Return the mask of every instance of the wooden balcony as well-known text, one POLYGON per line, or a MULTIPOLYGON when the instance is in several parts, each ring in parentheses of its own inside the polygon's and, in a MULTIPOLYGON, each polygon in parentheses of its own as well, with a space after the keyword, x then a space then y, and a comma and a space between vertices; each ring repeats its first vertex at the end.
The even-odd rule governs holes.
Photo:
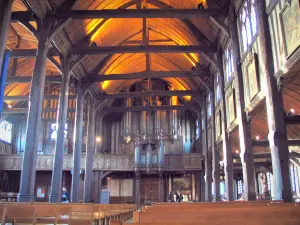
MULTIPOLYGON (((93 170, 116 171, 134 171, 134 155, 118 155, 108 154, 106 155, 94 155, 93 170)), ((166 154, 165 157, 165 166, 164 170, 169 171, 178 171, 197 170, 201 170, 201 154, 174 154, 170 155, 166 154)), ((0 155, 0 170, 21 170, 23 162, 23 155, 10 154, 12 155, 0 155)), ((53 155, 38 155, 37 160, 37 170, 42 171, 47 171, 52 170, 54 157, 53 155)), ((73 165, 73 155, 64 155, 63 168, 65 170, 71 170, 73 165)), ((85 164, 85 156, 86 155, 82 154, 81 161, 81 169, 84 170, 85 164)), ((154 164, 152 170, 154 171, 158 170, 157 165, 154 164)), ((141 168, 141 171, 146 170, 146 168, 141 168)))

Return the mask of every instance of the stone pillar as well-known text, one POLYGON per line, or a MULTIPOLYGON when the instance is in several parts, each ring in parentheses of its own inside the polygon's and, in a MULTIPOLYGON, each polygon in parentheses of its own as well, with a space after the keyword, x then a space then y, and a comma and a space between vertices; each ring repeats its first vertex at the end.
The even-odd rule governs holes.
POLYGON ((32 78, 30 94, 29 101, 29 105, 27 121, 25 150, 23 158, 23 164, 21 174, 20 190, 18 196, 18 202, 26 202, 34 200, 35 179, 36 171, 36 166, 38 143, 41 125, 41 120, 43 97, 44 93, 45 75, 45 71, 47 56, 48 51, 50 42, 48 37, 51 23, 47 18, 41 24, 36 59, 32 78))
POLYGON ((140 205, 140 173, 139 171, 135 171, 135 200, 136 208, 139 209, 140 205))
POLYGON ((234 57, 233 57, 235 69, 235 82, 236 104, 236 109, 237 117, 239 122, 238 129, 239 129, 240 153, 242 164, 243 176, 244 190, 244 194, 245 200, 256 200, 255 186, 254 181, 254 161, 252 147, 252 138, 250 130, 248 124, 246 112, 244 111, 245 107, 245 102, 243 82, 243 75, 240 60, 241 60, 239 46, 239 42, 236 22, 236 18, 234 8, 230 8, 228 21, 230 32, 234 57))
POLYGON ((207 102, 205 98, 204 103, 204 119, 205 123, 204 127, 205 133, 205 140, 204 138, 205 143, 204 156, 205 174, 205 201, 207 202, 211 202, 212 200, 212 155, 208 148, 208 136, 207 117, 207 102))
POLYGON ((284 110, 282 93, 278 90, 276 76, 275 78, 274 64, 272 52, 271 38, 267 14, 266 13, 266 2, 262 0, 256 0, 256 7, 258 14, 258 30, 260 45, 260 50, 262 74, 264 74, 266 80, 265 84, 266 96, 266 102, 269 133, 268 138, 271 151, 274 186, 275 200, 280 200, 282 199, 287 202, 292 202, 292 194, 289 173, 289 151, 287 143, 287 137, 286 126, 284 118, 285 113, 284 110))
POLYGON ((13 1, 14 0, 4 0, 0 6, 0 70, 2 69, 4 52, 6 48, 6 41, 7 37, 8 27, 10 24, 11 12, 13 1))
POLYGON ((165 191, 164 184, 164 177, 162 172, 159 172, 159 202, 163 202, 165 201, 164 198, 164 189, 165 191))
POLYGON ((95 147, 95 104, 94 99, 92 99, 89 105, 88 120, 88 126, 86 154, 85 174, 84 185, 84 203, 89 203, 91 202, 92 182, 92 176, 93 170, 92 172, 93 164, 93 159, 95 147))
POLYGON ((82 141, 82 137, 83 115, 83 111, 84 97, 82 89, 80 84, 79 83, 76 89, 77 89, 77 94, 76 113, 75 120, 74 137, 73 144, 74 148, 73 153, 73 161, 72 178, 71 199, 72 202, 77 203, 79 199, 78 200, 78 195, 80 180, 80 171, 81 157, 82 141))
POLYGON ((211 94, 211 134, 212 157, 212 161, 213 173, 212 171, 213 177, 214 199, 215 203, 216 202, 220 201, 220 162, 219 164, 220 158, 219 151, 216 145, 215 125, 215 88, 213 88, 213 90, 211 94))
POLYGON ((55 146, 55 151, 53 167, 52 176, 51 189, 49 198, 49 202, 61 202, 62 185, 62 177, 63 165, 64 153, 65 129, 65 125, 67 121, 68 103, 69 82, 71 73, 70 69, 71 63, 71 56, 67 55, 64 59, 62 65, 63 72, 62 77, 63 75, 62 81, 59 99, 58 109, 57 116, 57 134, 55 146))
POLYGON ((226 199, 229 201, 233 201, 233 162, 232 151, 231 147, 229 134, 227 131, 227 113, 226 108, 225 89, 225 85, 224 76, 225 78, 223 67, 222 60, 222 56, 221 52, 218 56, 218 63, 220 75, 220 83, 222 102, 221 104, 222 108, 222 137, 223 157, 224 169, 225 177, 226 195, 226 199))

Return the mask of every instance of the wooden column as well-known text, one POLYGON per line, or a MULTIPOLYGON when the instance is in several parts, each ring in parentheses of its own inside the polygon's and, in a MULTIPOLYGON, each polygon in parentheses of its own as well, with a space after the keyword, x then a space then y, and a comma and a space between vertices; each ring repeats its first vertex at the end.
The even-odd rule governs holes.
POLYGON ((286 126, 284 118, 285 113, 284 110, 282 93, 278 90, 276 76, 275 78, 274 64, 272 52, 270 29, 269 28, 268 17, 266 13, 266 3, 262 0, 256 0, 256 7, 258 14, 258 30, 260 45, 261 68, 266 80, 265 84, 266 96, 266 102, 269 133, 268 138, 271 151, 272 161, 273 177, 275 190, 274 191, 275 200, 279 200, 283 199, 284 201, 291 202, 292 198, 291 186, 289 172, 289 151, 287 143, 287 137, 286 126))
POLYGON ((91 202, 92 182, 92 178, 93 158, 95 150, 95 104, 94 99, 91 99, 91 101, 89 105, 88 127, 86 151, 86 160, 85 169, 84 190, 84 203, 89 203, 91 202))
POLYGON ((213 173, 212 171, 213 177, 214 199, 215 202, 220 201, 220 162, 219 164, 220 158, 219 151, 216 145, 215 124, 215 88, 213 88, 211 95, 211 137, 212 161, 213 173))
POLYGON ((4 52, 6 48, 6 41, 7 37, 8 27, 10 24, 11 11, 13 2, 13 0, 3 0, 0 5, 0 70, 2 69, 4 52))
POLYGON ((225 88, 225 84, 224 77, 225 77, 223 68, 222 59, 222 55, 223 54, 219 53, 218 58, 218 62, 220 77, 220 84, 222 101, 221 105, 222 107, 222 137, 223 157, 224 169, 225 177, 226 195, 226 199, 229 201, 233 201, 233 164, 232 151, 231 147, 229 134, 227 131, 227 113, 226 109, 225 88))
POLYGON ((244 111, 245 107, 245 102, 243 82, 243 75, 240 60, 241 60, 239 48, 239 42, 236 22, 236 18, 234 8, 230 8, 228 21, 230 30, 234 58, 235 74, 235 82, 236 104, 236 110, 237 116, 239 123, 238 127, 239 131, 240 153, 242 164, 243 176, 244 190, 244 194, 245 200, 256 200, 256 194, 254 180, 254 163, 252 147, 252 138, 250 130, 248 124, 246 112, 244 111))
POLYGON ((205 201, 207 202, 211 202, 212 200, 212 155, 208 148, 208 136, 207 117, 207 102, 205 98, 204 102, 203 107, 204 105, 204 119, 205 123, 204 127, 205 133, 205 137, 204 141, 205 141, 204 157, 205 175, 205 201))
POLYGON ((159 202, 163 202, 165 201, 164 198, 164 189, 165 191, 164 182, 164 177, 162 172, 159 172, 159 202))
POLYGON ((45 75, 45 70, 48 50, 49 48, 49 27, 51 26, 51 22, 46 19, 41 23, 36 59, 33 73, 30 93, 28 115, 27 119, 26 138, 25 150, 23 158, 23 164, 22 168, 21 175, 20 191, 18 195, 18 202, 25 202, 34 200, 35 179, 36 171, 36 164, 38 144, 39 137, 41 126, 41 120, 43 97, 44 93, 45 75))
POLYGON ((140 205, 140 173, 139 171, 135 171, 135 197, 134 195, 135 199, 136 208, 139 209, 140 205))
POLYGON ((62 180, 63 162, 64 154, 65 129, 65 125, 67 121, 68 101, 69 84, 71 72, 70 68, 71 64, 71 60, 70 56, 66 56, 64 59, 62 66, 63 66, 63 75, 59 99, 59 103, 57 115, 57 134, 55 146, 55 151, 53 167, 52 176, 51 189, 49 198, 49 202, 61 202, 61 198, 62 186, 61 184, 62 180))
POLYGON ((71 199, 72 202, 77 203, 79 199, 78 200, 78 196, 80 177, 80 166, 81 158, 82 140, 82 136, 83 116, 83 112, 84 96, 80 83, 78 83, 76 89, 77 93, 76 112, 75 120, 74 137, 73 144, 74 148, 73 153, 73 159, 72 178, 71 199))

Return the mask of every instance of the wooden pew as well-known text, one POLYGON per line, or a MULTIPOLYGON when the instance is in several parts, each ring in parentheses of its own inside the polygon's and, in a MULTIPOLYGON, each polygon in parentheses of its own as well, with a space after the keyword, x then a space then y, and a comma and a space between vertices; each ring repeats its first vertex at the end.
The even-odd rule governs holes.
POLYGON ((186 225, 195 223, 200 224, 242 224, 244 225, 249 224, 253 225, 262 224, 274 224, 279 225, 300 224, 300 204, 266 203, 263 204, 259 203, 238 203, 227 203, 226 204, 220 203, 200 203, 165 205, 157 205, 150 207, 144 212, 134 212, 134 223, 138 223, 144 225, 154 225, 159 223, 159 225, 166 224, 166 225, 175 224, 179 224, 186 225))
POLYGON ((118 219, 122 222, 127 221, 135 208, 135 206, 130 204, 118 205, 90 204, 72 204, 74 203, 66 204, 40 203, 0 203, 0 207, 1 225, 3 225, 6 223, 13 223, 15 222, 25 224, 61 224, 84 225, 91 225, 95 222, 104 220, 106 217, 107 221, 108 221, 114 218, 118 219))

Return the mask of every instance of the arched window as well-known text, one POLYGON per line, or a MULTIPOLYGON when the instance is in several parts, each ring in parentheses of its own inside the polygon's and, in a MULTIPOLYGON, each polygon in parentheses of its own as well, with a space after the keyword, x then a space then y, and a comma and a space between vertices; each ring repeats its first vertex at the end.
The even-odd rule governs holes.
POLYGON ((12 124, 9 122, 5 120, 3 120, 2 122, 1 120, 0 127, 0 140, 4 141, 8 143, 11 143, 12 137, 12 124))
POLYGON ((240 29, 242 40, 242 52, 243 52, 247 51, 254 37, 257 33, 257 17, 255 8, 254 3, 255 5, 255 0, 246 0, 241 10, 240 16, 239 17, 240 29))
POLYGON ((225 51, 224 58, 225 75, 225 81, 228 82, 231 80, 234 70, 233 61, 232 49, 231 46, 228 46, 225 51))
POLYGON ((220 80, 219 73, 216 77, 216 104, 218 104, 220 102, 221 98, 221 91, 220 80))

